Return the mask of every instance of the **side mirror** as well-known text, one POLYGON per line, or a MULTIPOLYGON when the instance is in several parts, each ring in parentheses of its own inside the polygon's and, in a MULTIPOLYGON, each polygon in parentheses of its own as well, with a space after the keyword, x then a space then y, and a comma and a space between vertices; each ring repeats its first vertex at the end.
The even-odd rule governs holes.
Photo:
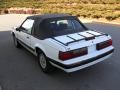
POLYGON ((13 30, 20 31, 19 28, 20 27, 12 27, 13 30))
POLYGON ((16 31, 20 31, 20 30, 17 26, 16 31))

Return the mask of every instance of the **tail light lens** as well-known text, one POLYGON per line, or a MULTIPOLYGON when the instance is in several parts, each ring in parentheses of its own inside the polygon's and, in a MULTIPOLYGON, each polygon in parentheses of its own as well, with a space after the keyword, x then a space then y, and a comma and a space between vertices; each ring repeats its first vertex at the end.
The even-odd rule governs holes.
POLYGON ((110 39, 108 40, 97 44, 96 49, 99 50, 100 50, 112 45, 112 40, 110 39))
POLYGON ((83 47, 85 48, 82 48, 70 51, 65 52, 61 52, 60 50, 59 54, 59 59, 64 61, 70 59, 81 56, 88 54, 88 50, 87 47, 83 47))

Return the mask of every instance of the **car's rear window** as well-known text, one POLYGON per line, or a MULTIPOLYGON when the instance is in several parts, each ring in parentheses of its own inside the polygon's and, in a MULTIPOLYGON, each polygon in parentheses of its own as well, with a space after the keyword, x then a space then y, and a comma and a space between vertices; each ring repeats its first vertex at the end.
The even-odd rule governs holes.
POLYGON ((41 24, 42 29, 48 31, 48 32, 52 32, 54 36, 58 36, 68 34, 79 32, 86 30, 85 29, 83 26, 78 20, 74 19, 60 19, 56 20, 47 20, 43 21, 42 26, 41 24))

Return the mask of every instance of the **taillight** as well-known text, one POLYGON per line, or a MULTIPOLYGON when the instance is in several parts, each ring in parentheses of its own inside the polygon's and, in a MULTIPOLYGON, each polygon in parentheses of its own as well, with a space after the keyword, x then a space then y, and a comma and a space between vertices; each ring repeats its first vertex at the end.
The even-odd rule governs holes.
POLYGON ((97 44, 96 49, 99 50, 100 50, 107 47, 112 45, 112 40, 110 39, 108 40, 97 44))
POLYGON ((64 61, 65 60, 71 59, 77 57, 85 55, 89 52, 88 51, 87 47, 82 48, 78 49, 65 52, 61 52, 60 50, 59 55, 59 59, 64 61))

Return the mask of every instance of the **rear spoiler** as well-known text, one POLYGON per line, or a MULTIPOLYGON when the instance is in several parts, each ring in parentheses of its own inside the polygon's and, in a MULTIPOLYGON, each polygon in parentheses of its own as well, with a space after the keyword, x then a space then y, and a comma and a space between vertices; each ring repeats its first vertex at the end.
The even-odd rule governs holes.
POLYGON ((77 40, 69 36, 66 37, 68 37, 72 39, 73 39, 73 41, 65 43, 62 42, 58 40, 53 37, 52 39, 66 46, 67 46, 72 43, 77 42, 82 40, 86 40, 87 41, 93 39, 95 39, 95 37, 104 36, 102 35, 108 36, 108 34, 107 34, 93 30, 90 30, 98 33, 100 33, 100 35, 95 35, 91 33, 87 32, 85 33, 88 33, 94 36, 90 37, 86 37, 78 33, 77 34, 85 38, 79 39, 77 40))

